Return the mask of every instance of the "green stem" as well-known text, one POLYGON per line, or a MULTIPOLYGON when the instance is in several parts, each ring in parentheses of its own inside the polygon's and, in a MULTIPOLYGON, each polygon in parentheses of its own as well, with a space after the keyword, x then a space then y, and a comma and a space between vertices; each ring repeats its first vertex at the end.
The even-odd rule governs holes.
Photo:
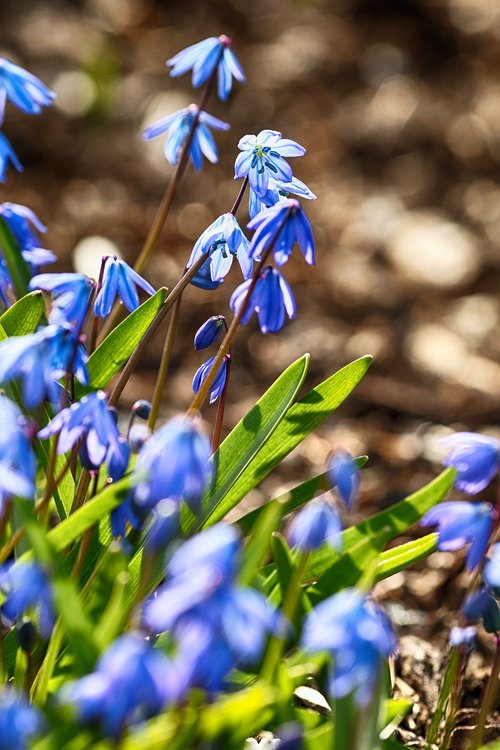
POLYGON ((450 693, 456 680, 463 661, 463 654, 456 648, 452 648, 451 654, 449 660, 439 695, 437 704, 434 712, 427 739, 426 750, 433 750, 439 733, 441 723, 446 711, 450 698, 450 693))
POLYGON ((91 476, 88 470, 82 467, 82 469, 79 480, 76 488, 73 503, 70 512, 70 514, 74 513, 77 510, 84 504, 88 489, 90 484, 91 476))
POLYGON ((226 360, 226 379, 224 385, 224 387, 219 399, 213 433, 212 438, 212 445, 211 443, 212 452, 216 451, 220 444, 222 428, 224 416, 226 399, 230 376, 231 368, 231 357, 228 353, 226 360))
POLYGON ((494 660, 491 672, 484 693, 476 727, 473 737, 470 750, 476 750, 482 745, 485 726, 487 718, 493 704, 497 692, 500 675, 500 638, 495 635, 495 640, 496 648, 494 660))
POLYGON ((158 416, 162 397, 176 335, 182 296, 181 294, 176 301, 171 315, 163 349, 161 361, 155 385, 150 414, 148 421, 148 426, 153 432, 158 416))

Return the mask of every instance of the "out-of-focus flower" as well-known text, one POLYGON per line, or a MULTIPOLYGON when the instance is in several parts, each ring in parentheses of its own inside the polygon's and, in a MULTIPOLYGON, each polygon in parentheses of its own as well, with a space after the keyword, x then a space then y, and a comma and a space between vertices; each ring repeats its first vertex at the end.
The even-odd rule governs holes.
POLYGON ((315 264, 314 243, 311 225, 299 202, 294 199, 283 199, 273 207, 259 213, 249 222, 248 227, 256 230, 250 243, 249 254, 252 258, 259 260, 264 252, 271 246, 276 265, 280 266, 286 263, 296 242, 299 246, 306 261, 310 265, 315 264))
POLYGON ((351 509, 357 498, 359 486, 359 471, 352 455, 347 451, 343 449, 339 449, 334 452, 329 461, 328 466, 328 478, 332 488, 336 488, 340 497, 348 509, 351 509))
MULTIPOLYGON (((219 398, 223 391, 225 386, 227 374, 227 365, 228 357, 227 354, 219 368, 216 376, 210 388, 210 397, 209 401, 211 405, 219 398)), ((198 393, 204 382, 210 370, 215 359, 216 356, 212 357, 200 366, 194 376, 192 385, 194 393, 198 393)))
POLYGON ((22 253, 24 260, 29 264, 32 269, 42 265, 55 262, 57 258, 55 254, 50 250, 40 247, 40 242, 37 232, 44 233, 48 230, 33 211, 25 206, 8 202, 0 204, 0 216, 4 219, 13 235, 22 253))
POLYGON ((96 671, 72 683, 65 685, 59 694, 61 702, 75 705, 79 718, 84 722, 99 722, 106 736, 117 737, 126 724, 142 720, 159 713, 165 705, 177 701, 183 692, 180 675, 176 673, 163 653, 138 636, 126 633, 113 643, 98 662, 96 671))
POLYGON ((251 187, 259 197, 264 197, 268 189, 270 179, 280 182, 290 183, 293 177, 292 169, 284 157, 297 157, 305 154, 305 149, 294 141, 282 138, 281 132, 270 130, 263 130, 257 135, 247 135, 240 139, 238 147, 242 153, 238 155, 235 164, 235 180, 248 176, 251 187))
POLYGON ((217 341, 226 324, 224 316, 220 315, 212 316, 197 330, 194 339, 194 347, 197 351, 207 348, 217 341))
POLYGON ((182 149, 194 127, 194 131, 189 148, 189 156, 194 167, 197 171, 201 170, 204 155, 211 163, 216 163, 218 159, 217 148, 209 127, 219 130, 225 131, 229 129, 229 124, 222 121, 203 111, 199 111, 196 105, 192 104, 164 118, 146 129, 142 135, 146 141, 166 133, 167 137, 164 146, 165 157, 174 167, 178 163, 182 149))
MULTIPOLYGON (((262 269, 241 318, 241 324, 246 325, 255 311, 258 315, 259 325, 262 333, 277 332, 283 326, 286 313, 290 319, 295 318, 296 306, 291 288, 279 271, 268 265, 262 269)), ((235 315, 245 299, 252 281, 250 278, 235 289, 230 299, 230 305, 235 315)))
POLYGON ((50 106, 56 94, 48 88, 42 81, 28 71, 4 58, 0 58, 0 124, 3 119, 6 99, 10 100, 17 108, 28 114, 39 114, 44 106, 50 106))
POLYGON ((180 76, 192 69, 192 86, 197 87, 203 84, 212 74, 217 67, 218 84, 217 89, 219 98, 224 101, 227 99, 231 90, 233 77, 240 82, 244 82, 246 78, 239 62, 230 48, 232 39, 224 35, 217 37, 211 37, 184 49, 168 60, 166 64, 172 68, 169 74, 173 77, 180 76))
POLYGON ((34 498, 35 492, 36 463, 32 447, 27 435, 25 422, 17 406, 6 396, 0 394, 0 422, 1 426, 0 435, 0 513, 3 513, 4 502, 11 496, 18 496, 28 499, 34 498))
POLYGON ((340 533, 342 529, 340 519, 335 509, 325 500, 320 499, 309 503, 293 518, 288 530, 288 538, 292 547, 297 547, 303 552, 308 552, 314 550, 327 543, 331 546, 338 549, 341 545, 340 533))
POLYGON ((101 288, 97 296, 94 306, 94 315, 105 318, 109 314, 118 295, 127 309, 131 312, 139 306, 139 298, 136 286, 141 287, 148 295, 153 295, 156 290, 141 276, 124 261, 115 256, 111 256, 106 259, 101 288))
POLYGON ((459 473, 454 485, 460 490, 468 494, 477 494, 489 484, 500 468, 500 441, 484 436, 473 433, 463 432, 458 432, 444 439, 441 443, 451 449, 444 461, 445 466, 452 467, 459 473))
POLYGON ((469 652, 474 646, 477 634, 476 628, 473 626, 464 627, 454 626, 450 632, 450 641, 451 645, 457 648, 461 648, 469 652))
POLYGON ((12 280, 10 276, 8 268, 4 258, 0 256, 0 300, 6 308, 10 307, 12 303, 11 295, 13 287, 12 280))
POLYGON ((7 599, 0 608, 1 615, 12 623, 18 622, 27 611, 36 611, 39 623, 40 634, 45 638, 50 636, 54 622, 54 614, 52 594, 48 577, 39 564, 18 562, 12 565, 0 568, 0 590, 7 599))
POLYGON ((58 325, 70 324, 80 331, 88 311, 90 299, 94 286, 92 281, 87 276, 77 273, 48 273, 35 276, 30 280, 29 289, 41 289, 51 293, 54 297, 52 309, 49 315, 49 322, 58 325))
POLYGON ((468 571, 474 570, 483 559, 490 539, 495 513, 492 505, 488 503, 475 504, 470 502, 451 501, 441 503, 427 512, 420 521, 421 525, 426 527, 437 525, 438 540, 437 545, 438 549, 444 551, 454 551, 467 544, 470 545, 466 560, 468 571))
POLYGON ((316 199, 316 195, 311 191, 307 185, 293 176, 291 181, 287 183, 276 181, 269 177, 268 188, 264 196, 259 196, 250 186, 249 195, 249 211, 251 220, 261 211, 274 205, 291 194, 310 200, 316 199))
POLYGON ((394 633, 390 622, 381 609, 372 602, 360 591, 351 588, 344 590, 324 601, 308 615, 303 632, 302 645, 309 652, 328 651, 333 655, 333 663, 330 676, 330 692, 334 697, 340 698, 352 693, 357 705, 367 705, 371 699, 384 660, 395 651, 396 645, 394 633))
POLYGON ((207 254, 210 259, 210 273, 213 281, 220 281, 226 276, 230 269, 233 261, 233 257, 236 256, 245 279, 249 278, 252 272, 253 262, 249 254, 249 243, 233 214, 227 212, 214 221, 200 236, 194 246, 186 267, 190 268, 203 254, 207 254))
POLYGON ((500 632, 500 607, 499 603, 491 591, 488 587, 483 586, 468 596, 462 605, 461 612, 468 623, 473 623, 481 619, 484 627, 487 632, 496 633, 500 632))
POLYGON ((0 131, 0 181, 5 183, 7 169, 9 165, 9 162, 15 167, 17 171, 21 172, 23 171, 23 167, 9 142, 5 136, 0 131))
POLYGON ((37 709, 29 703, 25 696, 19 693, 11 685, 4 685, 0 692, 0 750, 26 750, 32 746, 31 741, 43 731, 44 725, 43 717, 37 709))
POLYGON ((496 595, 500 595, 500 542, 491 547, 483 572, 483 578, 489 587, 494 591, 496 595))
POLYGON ((271 736, 261 736, 258 741, 254 738, 250 738, 246 739, 245 743, 244 750, 278 750, 281 742, 279 738, 275 738, 271 736))
POLYGON ((149 473, 148 480, 139 484, 134 492, 134 501, 140 508, 151 509, 161 500, 168 498, 178 501, 183 500, 196 509, 200 501, 203 491, 211 479, 213 472, 213 465, 208 463, 211 453, 210 441, 205 433, 199 420, 185 416, 178 416, 171 419, 151 436, 140 452, 137 465, 137 469, 146 469, 149 473))

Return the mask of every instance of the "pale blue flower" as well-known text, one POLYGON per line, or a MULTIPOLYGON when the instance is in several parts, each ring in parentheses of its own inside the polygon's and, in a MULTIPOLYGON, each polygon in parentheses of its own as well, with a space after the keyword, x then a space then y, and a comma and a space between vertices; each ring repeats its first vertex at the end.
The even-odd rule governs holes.
POLYGON ((4 135, 0 131, 0 181, 5 183, 7 169, 10 161, 10 163, 15 167, 17 171, 22 172, 23 168, 18 158, 10 144, 4 135))
POLYGON ((28 750, 32 745, 32 740, 43 731, 45 724, 43 717, 36 707, 30 704, 24 695, 17 692, 12 685, 4 685, 0 690, 0 750, 28 750))
POLYGON ((4 58, 0 58, 0 123, 2 123, 6 99, 10 100, 16 107, 27 114, 39 114, 44 106, 50 106, 56 94, 48 88, 41 80, 21 67, 4 58))
POLYGON ((259 197, 263 198, 266 194, 271 180, 286 183, 291 183, 293 176, 293 172, 285 157, 297 157, 305 154, 305 149, 294 141, 282 138, 281 132, 270 130, 263 130, 257 135, 247 135, 240 139, 238 146, 241 152, 238 156, 235 163, 235 180, 248 176, 251 187, 259 197))
POLYGON ((309 552, 318 548, 327 543, 332 547, 338 549, 342 546, 340 534, 342 527, 339 515, 333 507, 325 500, 320 499, 311 501, 295 515, 288 529, 288 539, 291 546, 296 547, 303 552, 309 552))
POLYGON ((472 571, 482 562, 489 542, 496 514, 491 504, 454 501, 441 503, 427 512, 420 521, 423 527, 438 525, 438 536, 437 549, 445 551, 455 551, 468 543, 470 546, 466 560, 468 570, 472 571))
POLYGON ((356 501, 359 487, 359 471, 352 455, 347 451, 343 449, 339 449, 333 453, 328 464, 328 478, 332 488, 336 488, 337 492, 347 508, 350 509, 356 501))
POLYGON ((316 199, 316 195, 310 190, 308 186, 296 177, 292 177, 291 181, 287 183, 276 181, 269 177, 268 188, 264 196, 259 196, 250 186, 249 193, 249 210, 250 218, 253 219, 258 213, 266 208, 270 208, 284 198, 288 198, 290 194, 296 195, 302 198, 310 200, 316 199))
POLYGON ((34 276, 29 283, 29 289, 40 289, 49 292, 54 296, 52 309, 49 315, 49 322, 58 325, 70 324, 80 331, 88 311, 90 299, 94 289, 94 284, 87 276, 77 273, 47 273, 34 276))
POLYGON ((29 439, 26 421, 19 409, 7 396, 0 395, 0 422, 1 426, 0 435, 0 514, 4 514, 4 502, 11 497, 18 496, 28 499, 33 499, 35 495, 36 464, 32 445, 29 439))
POLYGON ((454 484, 458 489, 468 494, 477 494, 487 486, 498 472, 500 467, 500 441, 489 437, 467 432, 458 432, 442 440, 442 444, 451 449, 444 461, 445 466, 453 467, 459 474, 454 484))
POLYGON ((208 254, 210 261, 210 269, 212 281, 221 281, 230 270, 234 257, 238 259, 244 279, 249 278, 252 272, 253 262, 249 254, 249 242, 240 227, 234 215, 230 213, 226 213, 216 219, 200 236, 194 246, 187 264, 188 269, 204 254, 208 254))
POLYGON ((168 60, 166 64, 172 68, 169 74, 173 77, 180 76, 192 69, 192 83, 195 88, 201 85, 212 75, 216 67, 218 80, 217 90, 219 98, 223 101, 227 99, 232 87, 232 77, 243 83, 246 79, 240 64, 230 48, 232 39, 224 35, 217 37, 211 37, 186 48, 168 60))
POLYGON ((54 612, 53 599, 49 580, 45 572, 38 563, 32 562, 26 563, 19 562, 0 568, 0 591, 6 599, 0 608, 2 615, 12 624, 19 622, 24 614, 34 610, 37 615, 41 635, 46 639, 50 636, 54 623, 54 612))
POLYGON ((106 260, 101 286, 94 305, 94 314, 98 317, 107 317, 111 311, 118 295, 126 308, 131 312, 139 306, 139 298, 136 286, 141 287, 148 295, 153 295, 156 291, 148 282, 124 261, 114 256, 109 256, 106 260))

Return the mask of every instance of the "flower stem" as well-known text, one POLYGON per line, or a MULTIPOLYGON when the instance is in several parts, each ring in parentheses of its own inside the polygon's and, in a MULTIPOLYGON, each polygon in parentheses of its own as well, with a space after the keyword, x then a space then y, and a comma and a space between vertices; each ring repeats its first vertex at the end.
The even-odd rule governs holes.
POLYGON ((226 356, 226 377, 223 390, 220 396, 218 404, 212 439, 212 452, 215 452, 219 446, 220 442, 225 408, 226 398, 229 383, 231 368, 231 356, 229 352, 226 356))
POLYGON ((484 732, 486 721, 497 692, 500 675, 500 639, 496 634, 494 637, 496 650, 492 669, 484 693, 476 727, 470 748, 472 750, 476 750, 482 745, 484 732))
POLYGON ((232 208, 231 208, 230 212, 234 217, 238 210, 249 182, 249 178, 247 174, 241 186, 232 208))
POLYGON ((434 746, 439 733, 441 722, 450 703, 450 694, 457 679, 464 656, 460 650, 456 648, 452 648, 437 703, 429 730, 427 741, 426 750, 432 750, 434 746))
POLYGON ((160 365, 155 385, 150 414, 148 421, 148 427, 153 431, 158 417, 161 400, 168 371, 170 364, 172 352, 177 330, 182 294, 180 294, 175 302, 169 322, 160 365))

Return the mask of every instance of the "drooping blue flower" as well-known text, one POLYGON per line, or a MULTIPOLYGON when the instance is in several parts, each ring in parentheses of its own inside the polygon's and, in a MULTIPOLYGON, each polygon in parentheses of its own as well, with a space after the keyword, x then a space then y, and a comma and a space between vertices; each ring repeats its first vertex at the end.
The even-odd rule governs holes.
POLYGON ((4 58, 0 58, 0 123, 2 123, 6 99, 10 100, 16 107, 27 114, 39 114, 44 106, 50 106, 56 94, 48 88, 41 80, 21 67, 4 58))
POLYGON ((494 592, 497 596, 500 595, 500 542, 491 547, 483 572, 483 579, 494 592))
MULTIPOLYGON (((246 325, 255 311, 258 315, 259 325, 262 333, 277 332, 283 326, 286 313, 291 320, 296 316, 296 305, 291 288, 279 271, 268 265, 262 269, 241 318, 241 324, 246 325)), ((252 282, 250 278, 235 289, 230 299, 231 310, 236 314, 240 307, 244 302, 252 282)))
POLYGON ((477 494, 488 485, 500 468, 500 441, 485 436, 467 432, 458 432, 444 439, 441 443, 451 449, 444 461, 445 466, 452 467, 459 473, 454 485, 460 490, 468 494, 477 494))
POLYGON ((383 611, 360 591, 348 588, 325 600, 308 615, 303 631, 302 646, 309 652, 329 651, 333 657, 329 686, 330 693, 338 699, 352 693, 357 704, 361 706, 368 704, 372 697, 380 672, 383 661, 396 650, 396 642, 392 626, 383 611))
POLYGON ((176 536, 179 531, 179 512, 178 505, 174 500, 164 499, 159 502, 150 514, 148 527, 145 530, 144 548, 147 552, 152 553, 165 550, 166 545, 176 536))
POLYGON ((212 281, 220 281, 226 276, 230 269, 235 255, 239 263, 244 277, 248 279, 252 272, 253 262, 249 254, 249 243, 233 214, 227 212, 214 221, 200 236, 194 246, 186 267, 190 268, 203 254, 208 254, 210 261, 210 269, 212 281))
POLYGON ((240 82, 244 82, 246 79, 240 64, 230 47, 232 40, 224 35, 217 37, 211 37, 186 48, 168 60, 166 64, 172 68, 169 74, 173 77, 180 76, 192 69, 192 86, 197 87, 203 84, 212 74, 216 67, 218 80, 217 90, 219 98, 224 102, 228 97, 231 90, 233 77, 240 82))
POLYGON ((217 341, 223 329, 227 327, 224 316, 220 315, 216 315, 210 317, 197 331, 194 338, 194 349, 198 351, 207 348, 217 341))
POLYGON ((323 499, 319 499, 310 502, 295 515, 288 529, 288 539, 292 547, 296 547, 303 552, 309 552, 319 548, 325 543, 337 549, 341 548, 341 539, 340 534, 342 527, 339 515, 329 502, 323 499))
POLYGON ((481 620, 484 627, 487 632, 496 633, 500 632, 500 605, 490 589, 486 586, 482 586, 467 597, 461 607, 461 611, 465 619, 469 623, 473 623, 481 620))
POLYGON ((35 276, 30 280, 29 289, 40 289, 49 292, 53 295, 53 305, 49 317, 49 322, 58 325, 68 324, 74 327, 77 331, 81 330, 85 318, 89 310, 89 303, 94 287, 93 281, 83 274, 75 273, 48 273, 35 276))
POLYGON ((495 512, 492 505, 488 503, 480 503, 476 504, 469 502, 451 501, 441 503, 427 512, 420 521, 421 525, 425 527, 437 525, 438 540, 437 548, 442 551, 454 551, 467 544, 470 545, 466 560, 468 571, 474 570, 483 559, 488 545, 492 530, 495 516, 495 512))
POLYGON ((214 281, 211 276, 211 263, 210 258, 207 258, 190 282, 194 286, 208 291, 212 291, 218 288, 223 283, 223 279, 214 281))
POLYGON ((183 693, 180 676, 164 654, 138 635, 132 634, 125 634, 112 644, 99 661, 95 672, 63 687, 59 695, 61 702, 75 706, 79 719, 84 722, 98 722, 106 736, 118 737, 125 725, 139 721, 158 714, 166 705, 176 702, 183 693))
POLYGON ((23 167, 9 142, 5 136, 0 131, 0 181, 5 183, 7 169, 9 165, 9 162, 15 167, 18 172, 23 172, 23 167))
MULTIPOLYGON (((227 354, 219 368, 216 376, 210 388, 210 396, 209 403, 212 404, 219 398, 223 391, 226 383, 228 356, 227 354)), ((194 393, 198 393, 212 367, 215 357, 216 356, 210 358, 199 367, 193 378, 192 386, 194 393)))
POLYGON ((347 451, 343 449, 339 449, 333 453, 328 464, 328 478, 332 488, 336 488, 339 495, 347 508, 350 509, 356 501, 359 487, 359 471, 352 455, 347 451))
POLYGON ((266 195, 270 180, 287 183, 291 183, 293 176, 292 169, 284 157, 296 157, 305 155, 305 149, 296 142, 289 139, 284 139, 280 132, 272 130, 263 130, 257 135, 246 135, 239 140, 238 147, 241 152, 238 156, 235 163, 235 180, 248 176, 250 185, 257 195, 262 198, 266 195))
POLYGON ((28 750, 32 745, 32 740, 44 730, 44 720, 38 709, 31 705, 23 694, 19 693, 10 685, 3 685, 0 691, 0 750, 28 750))
POLYGON ((28 610, 36 612, 38 620, 40 633, 44 638, 49 638, 54 624, 54 610, 52 593, 48 576, 38 563, 26 563, 18 562, 0 568, 0 590, 7 600, 0 607, 1 616, 11 624, 18 622, 28 610))
POLYGON ((464 627, 454 626, 450 632, 450 644, 455 647, 462 649, 467 652, 473 648, 477 637, 477 629, 473 626, 464 627))
POLYGON ((13 301, 11 297, 13 286, 8 267, 4 258, 0 256, 0 300, 6 308, 10 307, 13 301))
POLYGON ((149 296, 155 293, 154 288, 140 275, 124 261, 114 256, 109 256, 106 261, 102 280, 102 284, 94 304, 94 314, 98 317, 108 317, 118 295, 127 309, 131 312, 139 306, 139 298, 136 286, 141 287, 149 296))
POLYGON ((26 422, 17 406, 6 396, 0 394, 0 422, 1 426, 0 435, 0 514, 3 514, 5 501, 12 496, 19 496, 29 500, 35 497, 35 486, 36 463, 31 443, 28 437, 26 422))
POLYGON ((299 246, 307 263, 313 265, 315 261, 314 243, 311 225, 298 201, 294 199, 282 199, 273 207, 261 212, 248 223, 248 227, 256 230, 251 240, 249 253, 252 258, 259 260, 265 251, 271 247, 276 264, 280 266, 286 263, 296 242, 299 246))
POLYGON ((297 195, 302 198, 310 200, 316 199, 316 195, 310 190, 308 186, 296 177, 292 177, 291 181, 287 183, 276 181, 271 178, 269 179, 268 188, 264 196, 259 196, 250 186, 249 195, 249 211, 251 220, 261 211, 273 206, 284 198, 288 198, 290 194, 297 195))
POLYGON ((171 165, 177 165, 183 148, 194 127, 194 131, 189 148, 189 156, 194 167, 197 171, 201 170, 204 155, 211 163, 217 163, 218 155, 216 143, 208 127, 224 131, 229 129, 229 124, 218 119, 204 111, 200 111, 196 105, 192 104, 187 107, 176 112, 162 119, 145 130, 143 136, 143 140, 149 140, 166 133, 167 137, 164 146, 165 156, 171 165))
POLYGON ((42 265, 55 262, 57 258, 53 251, 40 247, 40 239, 37 233, 44 233, 48 230, 33 211, 25 206, 9 202, 0 204, 0 215, 7 224, 15 239, 22 253, 24 259, 33 270, 42 265))
POLYGON ((137 486, 133 498, 139 508, 151 509, 162 499, 169 498, 179 502, 183 500, 195 509, 198 505, 203 492, 213 476, 213 466, 208 461, 211 454, 210 442, 202 427, 200 420, 185 416, 178 416, 171 419, 151 436, 140 452, 137 465, 137 469, 146 469, 149 473, 149 478, 137 486))

